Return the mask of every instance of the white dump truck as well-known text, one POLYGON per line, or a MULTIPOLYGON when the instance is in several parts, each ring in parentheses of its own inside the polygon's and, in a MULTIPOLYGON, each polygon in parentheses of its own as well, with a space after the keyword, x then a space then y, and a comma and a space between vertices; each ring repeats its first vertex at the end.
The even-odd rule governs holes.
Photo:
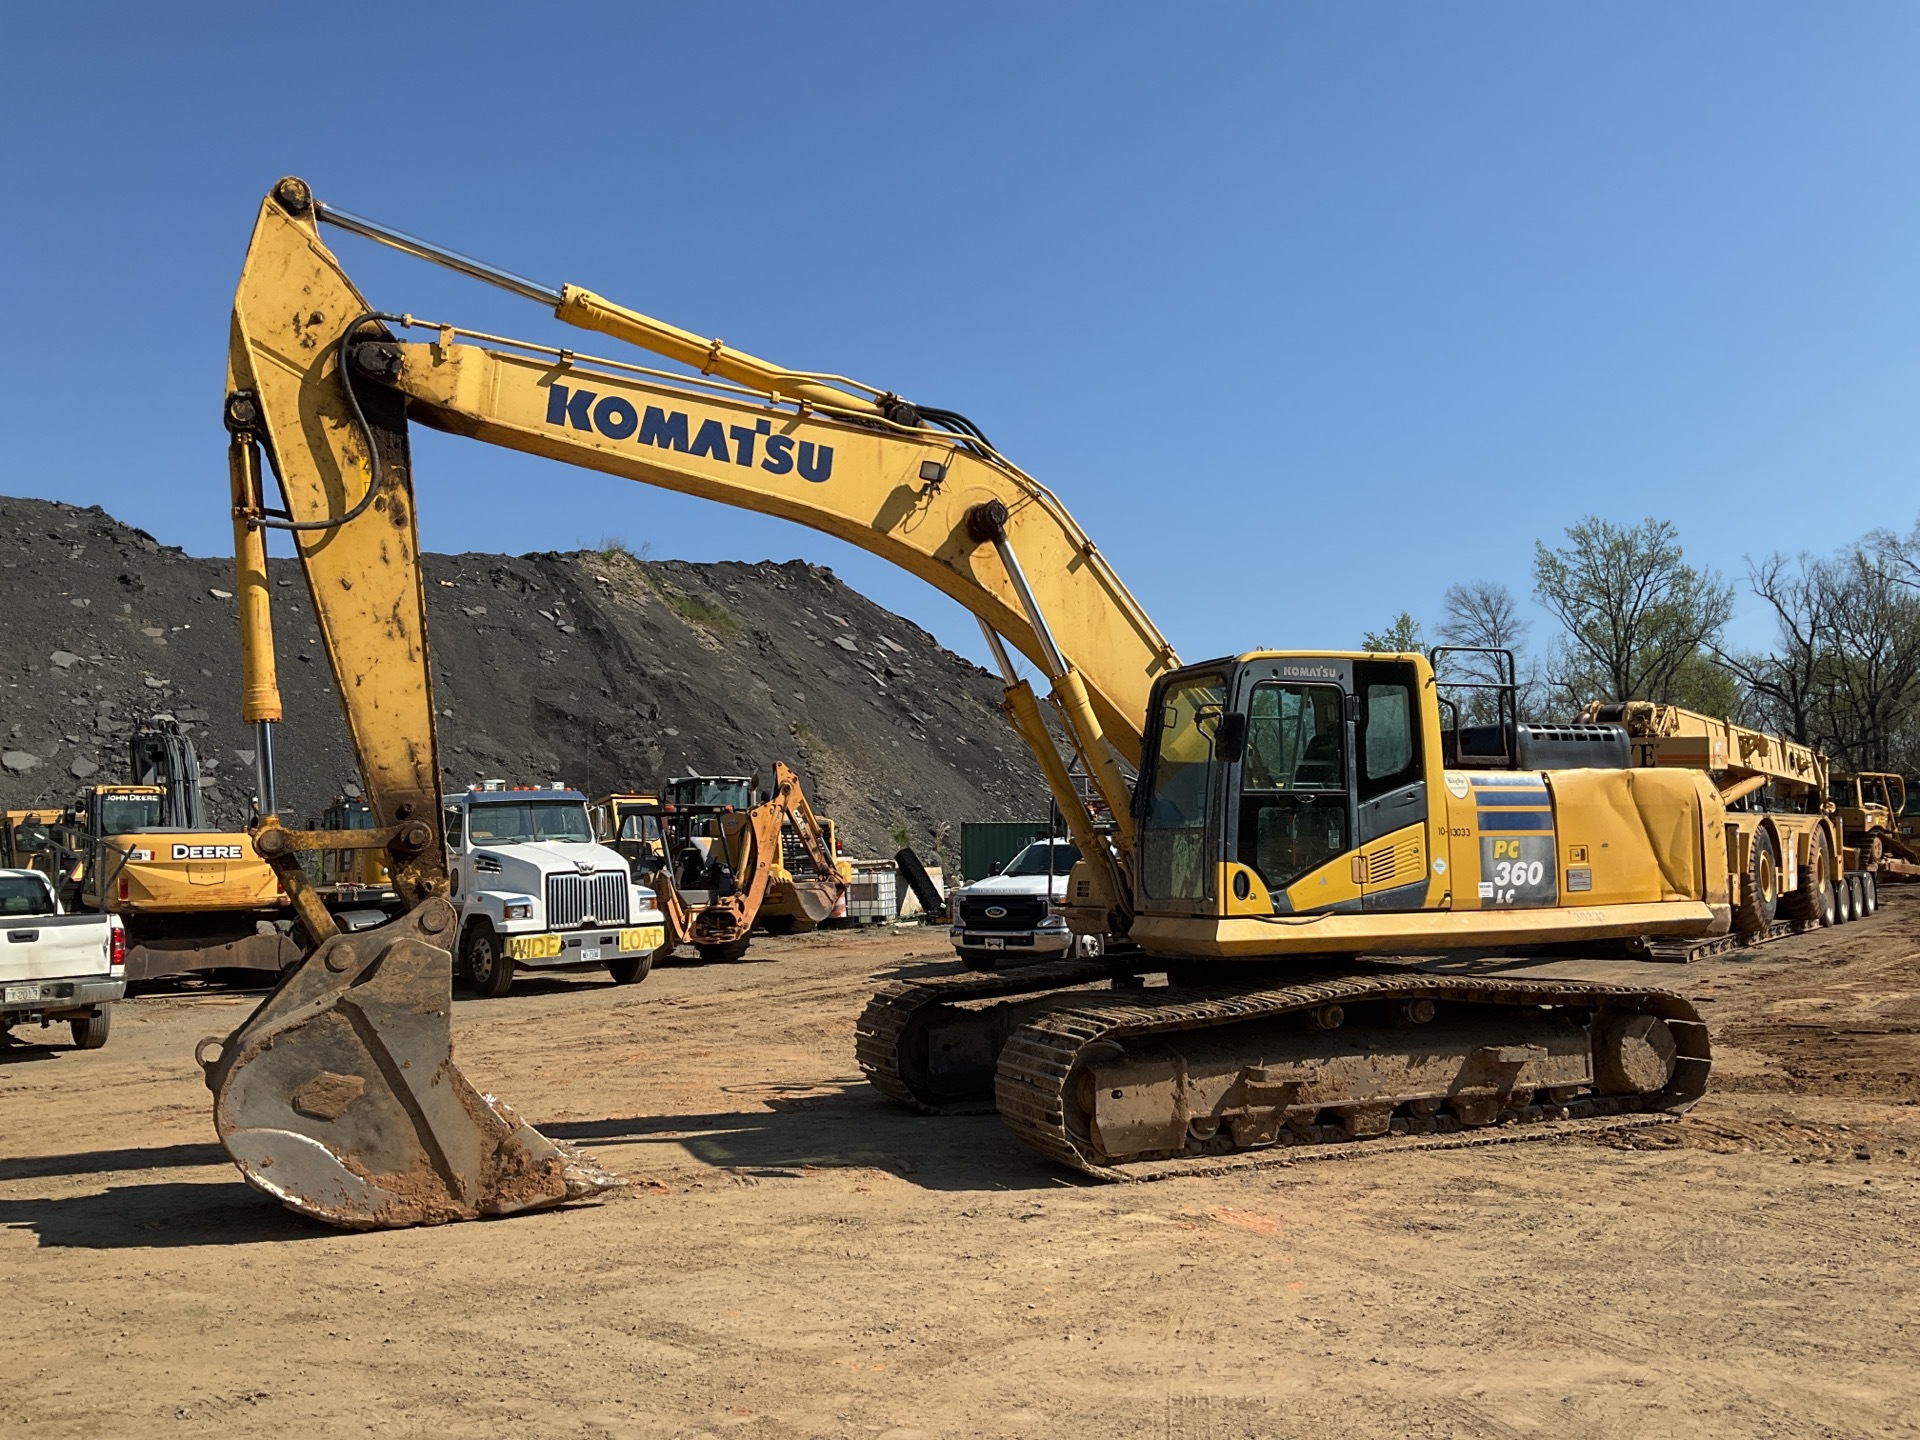
POLYGON ((454 901, 460 918, 455 964, 479 994, 493 998, 507 993, 519 969, 546 970, 604 966, 619 984, 643 980, 665 941, 665 920, 652 889, 634 883, 626 859, 595 840, 584 794, 561 787, 511 787, 490 780, 463 793, 442 798, 454 901))
POLYGON ((65 914, 47 877, 32 869, 0 869, 0 1034, 17 1025, 37 1024, 43 1028, 65 1020, 77 1049, 98 1049, 107 1042, 112 1002, 125 995, 126 931, 118 914, 65 914))

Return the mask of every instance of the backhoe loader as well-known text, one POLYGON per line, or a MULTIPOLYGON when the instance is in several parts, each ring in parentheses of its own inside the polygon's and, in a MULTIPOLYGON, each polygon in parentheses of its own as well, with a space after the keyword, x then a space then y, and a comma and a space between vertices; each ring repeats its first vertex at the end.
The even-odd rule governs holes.
POLYGON ((1249 1163, 1326 1146, 1454 1143, 1512 1124, 1554 1128, 1645 1120, 1684 1109, 1704 1091, 1711 1058, 1706 1028, 1686 1000, 1656 989, 1494 974, 1464 958, 1438 970, 1393 957, 1728 932, 1746 878, 1729 868, 1726 796, 1699 770, 1631 767, 1620 725, 1526 726, 1503 691, 1498 724, 1464 727, 1424 655, 1258 650, 1185 666, 1057 497, 1007 460, 967 418, 835 375, 787 370, 571 286, 553 287, 502 271, 320 202, 301 180, 285 179, 262 201, 234 304, 225 410, 244 662, 244 715, 267 740, 281 714, 267 617, 266 531, 289 532, 305 573, 376 828, 303 835, 264 815, 254 837, 321 944, 251 1018, 202 1050, 221 1139, 249 1181, 304 1212, 350 1227, 430 1223, 557 1204, 612 1182, 470 1087, 451 1059, 447 998, 452 919, 435 800, 439 770, 408 426, 412 423, 796 521, 860 545, 933 584, 974 613, 1006 682, 1005 713, 1031 748, 1081 851, 1063 908, 1077 931, 1120 939, 1103 958, 884 988, 859 1020, 858 1063, 880 1091, 931 1111, 996 1109, 1024 1143, 1095 1176, 1142 1176, 1249 1163), (448 266, 693 373, 489 335, 374 307, 321 239, 323 223, 448 266), (408 913, 380 931, 335 934, 296 861, 301 849, 379 846, 408 913), (1098 831, 1011 652, 1043 674, 1057 718, 1110 821, 1098 831), (262 458, 278 478, 279 506, 266 497, 262 458))
POLYGON ((752 777, 681 777, 669 781, 659 806, 660 841, 636 849, 635 878, 654 889, 667 922, 666 956, 682 945, 692 945, 704 961, 738 960, 749 951, 752 931, 777 883, 782 913, 800 912, 815 922, 831 913, 846 889, 846 879, 834 862, 823 831, 793 770, 775 761, 773 787, 766 801, 755 802, 752 777), (789 839, 807 859, 809 874, 797 877, 787 864, 789 839))

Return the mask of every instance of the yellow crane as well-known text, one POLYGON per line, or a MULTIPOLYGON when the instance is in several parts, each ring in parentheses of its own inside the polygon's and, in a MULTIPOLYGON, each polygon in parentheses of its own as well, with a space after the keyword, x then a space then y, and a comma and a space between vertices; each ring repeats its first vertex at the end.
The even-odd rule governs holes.
POLYGON ((1681 1110, 1703 1092, 1711 1059, 1705 1027, 1684 999, 1655 989, 1493 975, 1461 961, 1444 972, 1359 957, 1729 932, 1743 879, 1729 864, 1726 795, 1700 770, 1632 768, 1619 725, 1521 726, 1506 694, 1496 726, 1463 726, 1426 656, 1259 650, 1185 666, 1072 516, 963 418, 836 375, 787 370, 570 286, 539 285, 331 207, 288 178, 262 201, 233 309, 226 409, 248 720, 267 732, 280 715, 267 613, 264 530, 288 529, 306 575, 376 826, 371 830, 303 834, 265 816, 254 838, 321 944, 247 1022, 202 1050, 221 1138, 249 1181, 310 1215, 358 1226, 435 1222, 559 1203, 609 1182, 474 1090, 452 1062, 447 1010, 451 911, 438 829, 438 765, 408 426, 413 423, 808 524, 892 560, 975 614, 1007 682, 1005 711, 1036 757, 1082 852, 1065 905, 1072 926, 1113 939, 1105 959, 887 988, 858 1023, 859 1063, 880 1090, 931 1110, 995 1105, 1019 1137, 1040 1151, 1096 1175, 1149 1174, 1257 1160, 1301 1146, 1441 1137, 1497 1123, 1595 1122, 1681 1110), (697 373, 508 339, 374 308, 320 238, 323 222, 452 267, 697 373), (379 931, 335 934, 296 861, 300 850, 379 846, 408 913, 379 931), (1099 829, 1010 657, 1032 662, 1105 818, 1099 829), (280 507, 266 499, 262 456, 277 476, 280 507))

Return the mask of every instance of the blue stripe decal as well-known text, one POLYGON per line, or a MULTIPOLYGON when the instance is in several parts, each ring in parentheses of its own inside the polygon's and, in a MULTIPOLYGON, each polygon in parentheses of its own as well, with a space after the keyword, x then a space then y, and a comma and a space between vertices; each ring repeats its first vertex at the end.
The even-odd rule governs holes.
POLYGON ((1508 788, 1521 787, 1538 789, 1544 787, 1545 781, 1537 774, 1485 776, 1477 775, 1469 777, 1471 785, 1475 788, 1508 788))
POLYGON ((1484 793, 1475 797, 1475 804, 1482 807, 1534 807, 1545 808, 1551 803, 1548 794, 1544 789, 1526 791, 1517 790, 1497 793, 1484 793))
POLYGON ((1553 814, 1547 811, 1525 811, 1491 812, 1482 810, 1479 814, 1479 828, 1482 833, 1525 831, 1554 831, 1553 814))

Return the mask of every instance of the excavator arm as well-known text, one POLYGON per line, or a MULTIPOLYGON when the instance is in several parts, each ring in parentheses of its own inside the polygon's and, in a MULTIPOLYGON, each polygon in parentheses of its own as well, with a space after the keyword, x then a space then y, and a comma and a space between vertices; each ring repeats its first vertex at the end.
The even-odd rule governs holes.
POLYGON ((222 1138, 250 1181, 297 1208, 344 1225, 414 1224, 553 1204, 603 1185, 604 1179, 470 1087, 452 1062, 446 1014, 452 917, 437 803, 440 777, 408 422, 796 521, 861 546, 932 583, 977 616, 1007 681, 1007 714, 1029 745, 1095 873, 1104 930, 1126 933, 1133 834, 1122 761, 1138 765, 1149 688, 1178 658, 1057 498, 1002 457, 968 421, 839 377, 789 371, 568 286, 545 288, 321 204, 302 181, 286 179, 262 203, 233 307, 226 410, 244 663, 243 716, 257 728, 262 810, 255 846, 278 870, 318 948, 217 1052, 203 1054, 222 1138), (265 531, 287 531, 303 568, 376 825, 370 832, 296 832, 275 815, 270 727, 281 717, 271 642, 265 531), (557 318, 698 369, 692 377, 376 311, 320 238, 324 220, 551 305, 557 318), (379 931, 339 936, 297 866, 299 850, 379 844, 410 913, 379 931), (1096 833, 1028 686, 1014 674, 1009 645, 1046 675, 1055 715, 1113 818, 1113 831, 1096 833), (281 506, 267 503, 262 456, 277 480, 281 506))

